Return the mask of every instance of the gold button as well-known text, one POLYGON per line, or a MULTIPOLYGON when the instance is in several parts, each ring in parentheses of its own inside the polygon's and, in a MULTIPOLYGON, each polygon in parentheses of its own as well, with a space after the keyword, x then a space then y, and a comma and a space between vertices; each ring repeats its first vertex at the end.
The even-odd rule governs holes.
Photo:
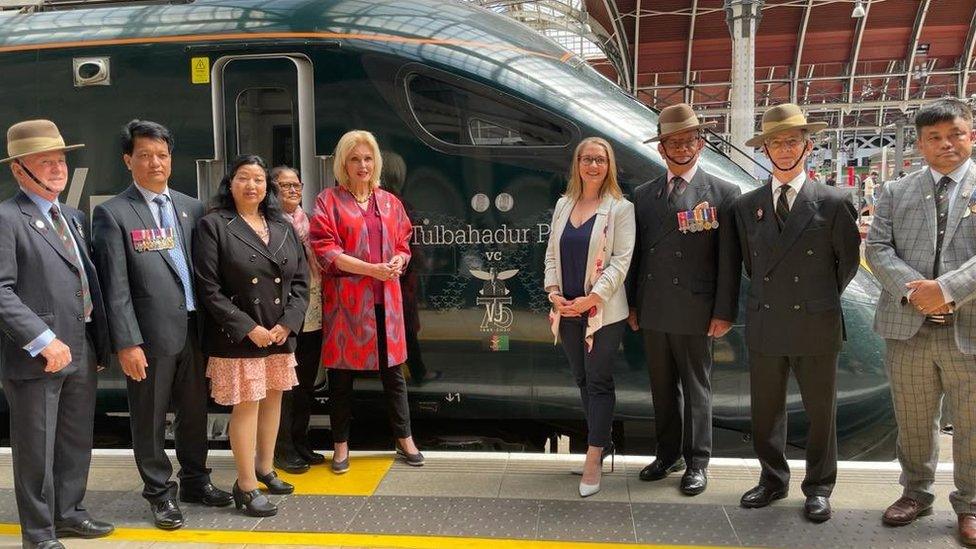
POLYGON ((251 279, 252 284, 256 284, 258 283, 258 279, 259 278, 255 277, 251 279))

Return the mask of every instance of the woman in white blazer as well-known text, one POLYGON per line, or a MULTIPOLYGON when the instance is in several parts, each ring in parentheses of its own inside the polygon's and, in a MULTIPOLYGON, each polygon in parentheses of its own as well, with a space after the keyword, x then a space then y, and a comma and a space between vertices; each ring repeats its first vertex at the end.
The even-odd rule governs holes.
POLYGON ((614 452, 610 433, 615 402, 615 391, 612 373, 613 357, 621 342, 629 310, 624 285, 635 241, 636 228, 633 204, 623 198, 618 182, 613 151, 607 140, 591 137, 583 140, 576 149, 565 194, 558 201, 554 209, 545 261, 545 289, 553 306, 550 316, 553 332, 561 341, 579 389, 588 430, 588 448, 579 489, 580 495, 586 497, 599 491, 603 457, 614 452))

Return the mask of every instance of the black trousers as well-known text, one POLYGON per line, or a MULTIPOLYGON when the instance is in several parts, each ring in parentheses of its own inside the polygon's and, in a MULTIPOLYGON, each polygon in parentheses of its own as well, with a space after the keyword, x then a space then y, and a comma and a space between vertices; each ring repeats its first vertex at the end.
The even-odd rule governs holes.
MULTIPOLYGON (((406 438, 411 436, 408 396, 406 382, 400 365, 388 366, 385 326, 385 314, 383 306, 376 306, 375 311, 379 360, 379 372, 387 404, 388 415, 392 431, 395 438, 406 438)), ((353 395, 353 381, 359 371, 330 368, 328 372, 331 401, 330 419, 334 442, 348 442, 352 417, 353 395)))
POLYGON ((207 428, 207 415, 208 395, 204 361, 199 349, 195 316, 188 320, 187 338, 183 349, 179 354, 170 356, 147 356, 148 366, 145 379, 137 382, 126 377, 134 458, 144 484, 143 497, 152 502, 175 498, 177 494, 177 485, 172 479, 172 465, 165 452, 165 427, 166 413, 172 409, 175 413, 175 449, 180 468, 178 475, 182 489, 197 490, 210 481, 209 470, 206 465, 208 447, 207 428))
POLYGON ((760 483, 776 489, 788 486, 790 473, 785 454, 787 431, 786 397, 788 376, 791 369, 797 381, 809 424, 806 446, 806 475, 801 487, 805 495, 830 496, 836 481, 837 470, 836 409, 836 385, 837 353, 808 356, 769 356, 750 350, 751 413, 754 448, 762 468, 760 483))
POLYGON ((297 344, 295 354, 297 363, 296 372, 300 384, 291 390, 283 393, 280 424, 276 446, 276 451, 280 454, 309 453, 311 450, 308 439, 308 430, 314 395, 314 384, 320 367, 323 337, 322 329, 297 334, 297 344))
POLYGON ((91 518, 82 503, 85 496, 91 457, 97 377, 93 344, 86 337, 86 350, 72 349, 73 356, 78 356, 76 370, 69 374, 25 380, 3 380, 4 392, 10 408, 9 415, 15 496, 23 539, 35 543, 56 538, 55 525, 78 522, 91 518))
POLYGON ((690 335, 667 333, 654 330, 643 330, 655 418, 655 431, 657 440, 656 457, 666 463, 672 463, 682 456, 690 468, 707 468, 712 447, 712 415, 710 377, 713 362, 712 353, 713 339, 706 335, 690 335))
POLYGON ((560 319, 559 336, 580 393, 583 409, 588 431, 588 446, 607 447, 611 441, 611 432, 615 403, 615 387, 613 377, 613 358, 620 345, 625 330, 625 321, 620 321, 604 326, 594 334, 592 350, 587 351, 585 340, 585 323, 581 318, 565 317, 560 319))

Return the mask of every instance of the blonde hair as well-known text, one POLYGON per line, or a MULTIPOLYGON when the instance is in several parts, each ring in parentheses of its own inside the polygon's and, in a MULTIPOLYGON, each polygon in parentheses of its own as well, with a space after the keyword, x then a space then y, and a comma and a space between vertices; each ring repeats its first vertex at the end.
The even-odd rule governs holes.
POLYGON ((622 191, 617 180, 617 170, 614 152, 609 142, 599 137, 589 137, 582 140, 575 149, 566 190, 564 196, 577 201, 582 196, 583 186, 579 168, 581 151, 588 145, 598 145, 605 150, 608 160, 608 171, 600 190, 599 195, 602 199, 607 193, 618 199, 622 198, 622 191))
POLYGON ((336 180, 341 187, 348 189, 349 178, 345 168, 345 164, 351 152, 357 145, 364 144, 371 149, 374 159, 374 165, 370 182, 371 189, 377 189, 380 185, 380 179, 383 166, 382 158, 378 144, 372 133, 364 130, 353 130, 344 134, 337 143, 334 153, 333 170, 336 180))

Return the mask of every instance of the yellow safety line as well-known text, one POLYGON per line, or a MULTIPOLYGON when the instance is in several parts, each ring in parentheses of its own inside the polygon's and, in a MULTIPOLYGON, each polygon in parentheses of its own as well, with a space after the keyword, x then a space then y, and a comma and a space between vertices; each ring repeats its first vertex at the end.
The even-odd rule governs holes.
MULTIPOLYGON (((655 549, 705 549, 712 546, 635 544, 621 543, 477 538, 467 537, 340 533, 197 530, 184 529, 173 531, 144 528, 117 528, 111 536, 102 539, 113 541, 135 541, 173 543, 179 542, 192 543, 234 544, 382 547, 410 549, 558 549, 594 549, 611 547, 616 548, 655 549)), ((20 535, 20 526, 12 524, 0 524, 0 535, 20 535)))
POLYGON ((368 496, 372 495, 389 470, 393 462, 393 458, 381 456, 371 457, 360 457, 352 456, 350 460, 350 469, 348 473, 337 475, 333 473, 328 465, 312 467, 308 472, 295 476, 278 469, 278 476, 295 486, 294 494, 298 495, 361 496, 368 496))

